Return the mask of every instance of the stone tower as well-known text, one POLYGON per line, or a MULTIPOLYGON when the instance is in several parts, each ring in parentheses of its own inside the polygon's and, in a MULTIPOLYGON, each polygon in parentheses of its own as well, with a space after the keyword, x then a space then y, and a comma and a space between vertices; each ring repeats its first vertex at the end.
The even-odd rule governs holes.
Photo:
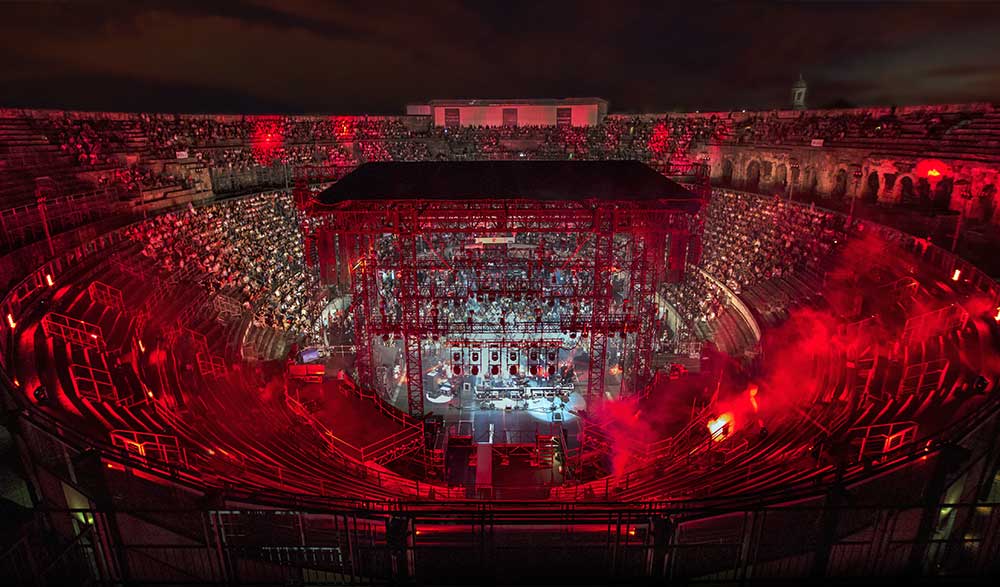
POLYGON ((807 84, 800 73, 798 80, 792 85, 792 107, 796 110, 806 110, 806 104, 807 84))

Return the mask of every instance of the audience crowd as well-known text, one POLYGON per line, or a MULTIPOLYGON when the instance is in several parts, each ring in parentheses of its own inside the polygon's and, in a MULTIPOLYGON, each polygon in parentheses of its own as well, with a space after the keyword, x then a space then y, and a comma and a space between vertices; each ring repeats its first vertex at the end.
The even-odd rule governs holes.
MULTIPOLYGON (((969 116, 939 114, 928 110, 878 116, 862 112, 648 116, 610 115, 597 127, 532 126, 412 128, 397 117, 211 117, 144 114, 120 119, 63 116, 33 119, 36 130, 81 166, 104 166, 144 141, 142 156, 173 159, 186 150, 187 156, 212 168, 238 171, 276 165, 326 167, 345 170, 367 161, 399 161, 487 159, 634 159, 660 164, 687 161, 693 146, 710 142, 801 144, 813 140, 892 139, 903 135, 936 138, 969 123, 969 116)), ((192 266, 206 275, 208 287, 240 299, 253 311, 257 325, 299 332, 314 332, 323 299, 314 297, 313 274, 302 265, 301 220, 287 195, 270 194, 156 217, 133 231, 133 237, 169 271, 192 266)), ((761 281, 815 268, 834 246, 844 229, 841 216, 770 198, 717 190, 705 218, 703 268, 736 294, 761 281)), ((562 297, 589 288, 593 278, 586 270, 546 271, 542 262, 532 275, 509 275, 501 281, 472 271, 421 272, 422 285, 456 293, 452 300, 436 303, 427 314, 440 321, 515 324, 547 322, 590 313, 590 308, 562 297), (548 280, 544 295, 514 298, 493 293, 522 288, 538 279, 548 280)), ((674 341, 695 337, 724 310, 726 297, 719 286, 706 279, 692 279, 667 286, 660 292, 682 320, 674 341)), ((122 186, 128 194, 175 185, 187 187, 187 180, 134 163, 102 176, 98 182, 122 186)), ((546 236, 553 241, 542 243, 533 235, 517 235, 516 245, 528 255, 547 253, 553 261, 593 257, 592 244, 576 242, 575 237, 546 236)), ((488 264, 488 254, 454 235, 420 248, 421 259, 430 259, 442 251, 488 264)), ((391 273, 383 273, 378 284, 386 303, 377 309, 388 317, 398 315, 398 284, 391 273)), ((624 283, 616 283, 616 295, 623 296, 624 283)), ((383 241, 384 255, 393 248, 383 241)))
POLYGON ((535 126, 463 127, 454 128, 408 125, 399 117, 192 116, 148 114, 119 118, 56 117, 32 119, 35 126, 81 165, 95 165, 126 151, 126 137, 134 137, 128 144, 133 151, 142 143, 145 156, 174 159, 180 152, 213 166, 234 169, 273 164, 306 165, 335 161, 345 166, 370 161, 406 161, 436 159, 635 159, 653 162, 686 161, 692 145, 707 142, 763 144, 806 144, 815 139, 833 142, 852 139, 893 139, 904 135, 939 139, 949 131, 969 124, 972 115, 938 113, 931 110, 917 110, 898 115, 894 110, 882 116, 851 110, 842 112, 758 113, 635 115, 607 115, 601 125, 586 127, 535 126))
POLYGON ((111 121, 102 119, 75 119, 65 116, 48 119, 49 125, 41 125, 42 120, 35 121, 39 124, 39 128, 53 144, 57 144, 63 154, 70 155, 80 166, 93 166, 106 163, 111 154, 125 151, 125 145, 122 136, 115 130, 111 121))
POLYGON ((156 190, 175 186, 181 189, 191 188, 194 184, 189 178, 168 173, 154 171, 150 169, 136 166, 114 168, 109 173, 100 176, 97 180, 98 187, 104 187, 117 188, 132 196, 136 196, 147 190, 156 190))
POLYGON ((664 284, 660 292, 663 300, 679 318, 679 326, 662 343, 666 349, 680 348, 688 341, 710 337, 712 323, 728 306, 728 296, 723 285, 736 295, 760 282, 789 276, 804 271, 820 272, 823 261, 843 239, 846 219, 842 215, 788 202, 779 198, 715 189, 706 213, 701 268, 720 283, 714 282, 697 271, 691 271, 688 278, 681 282, 664 284))
POLYGON ((205 284, 212 293, 222 293, 240 301, 248 311, 253 311, 255 325, 314 335, 318 330, 317 319, 325 303, 325 297, 317 286, 314 273, 306 269, 298 213, 289 194, 262 194, 255 196, 157 216, 129 229, 129 237, 143 246, 143 254, 155 259, 166 273, 194 268, 204 277, 205 284))
MULTIPOLYGON (((691 340, 701 340, 710 337, 710 326, 727 306, 726 296, 721 287, 712 282, 696 271, 692 270, 687 278, 680 282, 664 284, 659 292, 663 300, 678 317, 676 331, 663 330, 667 338, 662 343, 665 349, 676 352, 680 346, 691 340)), ((675 322, 668 320, 668 325, 675 322)))
POLYGON ((790 144, 808 143, 815 139, 822 139, 825 143, 851 138, 881 138, 890 139, 900 136, 903 129, 901 120, 893 115, 876 117, 869 113, 819 114, 803 113, 793 118, 779 118, 776 113, 768 115, 753 115, 741 121, 736 128, 735 137, 737 143, 790 144))
POLYGON ((724 283, 736 293, 761 280, 782 276, 803 269, 816 269, 821 261, 832 249, 844 231, 843 216, 822 210, 791 203, 777 197, 768 197, 724 190, 713 190, 713 198, 708 208, 703 237, 704 247, 702 265, 706 271, 724 283))

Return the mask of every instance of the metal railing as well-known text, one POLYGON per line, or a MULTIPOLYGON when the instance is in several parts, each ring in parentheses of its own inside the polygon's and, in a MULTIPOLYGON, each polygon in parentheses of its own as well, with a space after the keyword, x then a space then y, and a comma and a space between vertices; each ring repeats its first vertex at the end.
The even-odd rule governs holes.
POLYGON ((0 556, 0 567, 20 585, 49 585, 71 570, 95 585, 143 584, 150 585, 296 584, 300 585, 379 584, 443 579, 462 583, 490 576, 501 582, 528 577, 540 581, 639 579, 718 585, 797 584, 810 580, 908 576, 951 581, 982 579, 997 571, 1000 551, 1000 503, 940 503, 930 507, 923 504, 888 504, 847 506, 791 505, 735 509, 697 504, 647 504, 629 509, 613 504, 540 510, 529 504, 509 504, 502 510, 472 506, 442 510, 420 504, 397 510, 361 510, 349 508, 297 508, 253 509, 241 507, 172 510, 139 508, 51 509, 40 513, 51 520, 75 519, 80 534, 50 548, 19 544, 0 556), (925 517, 934 518, 927 533, 919 530, 925 517), (531 529, 522 525, 525 519, 539 520, 531 529))

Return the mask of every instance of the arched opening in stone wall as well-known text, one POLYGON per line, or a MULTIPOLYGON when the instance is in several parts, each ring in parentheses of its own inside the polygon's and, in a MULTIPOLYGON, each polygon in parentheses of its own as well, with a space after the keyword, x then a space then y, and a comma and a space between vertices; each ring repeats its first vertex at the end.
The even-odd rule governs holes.
POLYGON ((833 188, 831 191, 831 197, 835 199, 842 199, 846 196, 847 188, 847 174, 845 170, 841 169, 835 175, 833 188))
POLYGON ((877 172, 871 172, 868 176, 863 194, 863 198, 865 201, 873 203, 877 201, 880 184, 877 172))
POLYGON ((900 181, 900 203, 904 205, 911 205, 915 204, 917 199, 912 178, 905 176, 900 181))
POLYGON ((773 175, 774 179, 773 183, 775 192, 780 193, 785 193, 787 186, 787 167, 783 164, 779 164, 775 166, 773 175))
POLYGON ((883 189, 883 193, 891 196, 896 183, 897 175, 893 173, 888 173, 883 175, 884 186, 883 189))
POLYGON ((950 202, 953 190, 954 181, 951 177, 940 180, 934 190, 934 208, 941 210, 948 210, 950 207, 950 202))
POLYGON ((720 184, 723 186, 731 186, 734 169, 733 163, 728 159, 724 159, 722 166, 722 171, 720 179, 720 184))
POLYGON ((806 196, 812 198, 816 196, 818 187, 818 175, 814 167, 807 167, 805 171, 805 179, 802 188, 802 193, 806 196))
POLYGON ((760 164, 756 161, 752 161, 748 164, 745 183, 745 189, 748 191, 757 192, 759 188, 761 171, 760 168, 760 164))
POLYGON ((931 204, 931 190, 929 182, 926 178, 919 178, 916 185, 917 200, 919 205, 923 208, 929 208, 931 204))
POLYGON ((983 188, 979 198, 979 205, 982 215, 983 222, 991 222, 997 206, 996 199, 997 188, 992 184, 986 184, 983 188))

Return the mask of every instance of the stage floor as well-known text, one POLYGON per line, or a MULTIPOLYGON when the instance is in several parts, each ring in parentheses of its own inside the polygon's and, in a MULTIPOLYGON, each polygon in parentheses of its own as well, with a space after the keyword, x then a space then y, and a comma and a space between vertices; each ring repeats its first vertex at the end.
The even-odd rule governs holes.
MULTIPOLYGON (((575 389, 567 398, 514 400, 507 399, 488 401, 496 407, 484 409, 472 390, 456 385, 451 396, 437 396, 425 395, 424 407, 425 413, 443 416, 447 430, 462 430, 472 435, 474 443, 491 442, 495 444, 505 444, 533 442, 536 434, 562 434, 564 443, 571 449, 578 446, 579 423, 574 411, 585 408, 586 404, 582 396, 583 384, 577 384, 575 389)), ((405 411, 407 401, 405 387, 397 386, 385 399, 399 409, 405 411)), ((426 381, 425 389, 434 388, 432 383, 426 381)))

